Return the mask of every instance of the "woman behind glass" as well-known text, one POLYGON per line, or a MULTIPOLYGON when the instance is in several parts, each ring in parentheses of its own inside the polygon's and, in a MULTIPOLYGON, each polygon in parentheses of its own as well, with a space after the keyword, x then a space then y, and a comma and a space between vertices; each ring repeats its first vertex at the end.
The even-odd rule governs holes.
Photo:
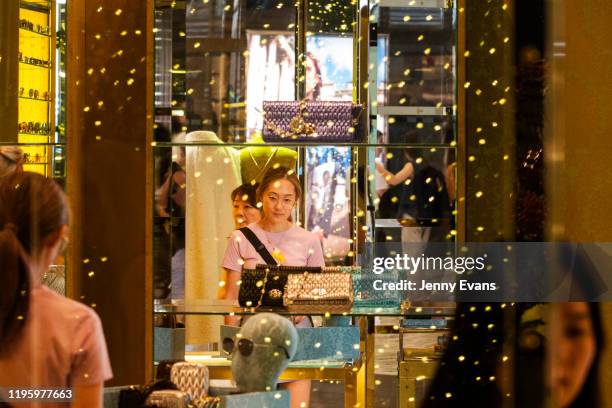
MULTIPOLYGON (((112 377, 110 365, 100 319, 94 311, 82 304, 57 294, 41 284, 41 278, 55 258, 61 253, 68 231, 69 211, 65 195, 54 181, 37 174, 26 172, 16 172, 0 180, 0 274, 2 282, 0 286, 0 387, 21 388, 70 388, 74 391, 71 407, 102 407, 103 382, 112 377)), ((46 407, 68 406, 61 403, 44 403, 46 407)))
MULTIPOLYGON (((302 191, 299 180, 293 171, 282 167, 267 171, 257 191, 257 201, 262 203, 262 219, 248 226, 264 245, 268 251, 274 258, 278 264, 290 266, 325 266, 322 248, 318 237, 293 223, 291 217, 292 211, 302 195, 302 191)), ((240 230, 235 230, 230 237, 222 265, 226 273, 227 279, 226 285, 227 289, 225 299, 237 300, 239 288, 238 283, 243 268, 252 269, 258 264, 265 264, 263 259, 240 230)), ((291 403, 292 407, 305 407, 309 406, 310 381, 302 380, 282 384, 281 387, 289 390, 292 396, 291 403)), ((299 317, 295 322, 301 326, 309 326, 309 321, 304 317, 299 317)))
POLYGON ((250 184, 242 184, 231 192, 232 208, 232 214, 234 221, 235 229, 241 228, 253 223, 259 222, 261 218, 261 210, 258 208, 257 203, 256 194, 259 184, 252 185, 250 184))

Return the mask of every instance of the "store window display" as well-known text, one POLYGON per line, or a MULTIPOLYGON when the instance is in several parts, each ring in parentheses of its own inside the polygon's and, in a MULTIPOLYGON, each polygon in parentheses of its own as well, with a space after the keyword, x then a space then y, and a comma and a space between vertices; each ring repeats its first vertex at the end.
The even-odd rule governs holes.
MULTIPOLYGON (((262 220, 247 227, 257 237, 278 264, 292 266, 325 266, 321 242, 316 235, 294 224, 291 217, 292 212, 302 195, 300 182, 294 171, 283 167, 270 169, 265 175, 257 191, 257 200, 262 203, 262 220)), ((236 301, 238 297, 240 275, 243 268, 255 268, 257 264, 265 264, 263 257, 241 230, 235 230, 230 237, 222 264, 227 277, 225 298, 236 301)), ((288 382, 282 386, 292 392, 292 406, 308 406, 310 395, 310 380, 288 382)), ((307 327, 311 325, 307 316, 299 316, 293 319, 298 326, 307 327)), ((239 320, 233 316, 227 316, 225 324, 236 324, 239 320)))
MULTIPOLYGON (((73 407, 102 407, 103 382, 113 377, 100 319, 92 309, 80 303, 57 294, 41 283, 41 278, 67 242, 69 211, 65 195, 55 182, 40 175, 28 172, 16 172, 0 181, 0 268, 3 278, 0 300, 0 381, 4 387, 23 388, 38 388, 63 387, 73 389, 73 407)), ((0 401, 8 396, 0 394, 0 401)))

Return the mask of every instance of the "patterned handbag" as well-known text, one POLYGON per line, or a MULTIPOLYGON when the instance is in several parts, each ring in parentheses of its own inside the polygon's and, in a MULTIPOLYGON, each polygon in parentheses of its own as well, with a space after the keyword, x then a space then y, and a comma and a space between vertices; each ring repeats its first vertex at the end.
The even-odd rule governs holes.
MULTIPOLYGON (((325 267, 322 272, 342 272, 351 274, 353 282, 354 304, 355 307, 384 307, 395 308, 399 307, 401 300, 400 292, 388 289, 378 290, 374 290, 374 282, 382 278, 378 275, 374 274, 371 270, 364 269, 360 266, 335 266, 333 267, 325 267)), ((399 279, 398 270, 387 270, 384 279, 396 283, 399 279)))
POLYGON ((177 386, 179 390, 184 392, 190 396, 193 400, 205 398, 208 394, 209 384, 209 372, 208 367, 200 363, 186 362, 176 362, 172 367, 170 376, 172 382, 177 386))
POLYGON ((351 308, 354 299, 352 277, 350 273, 336 272, 323 272, 316 274, 306 273, 288 276, 287 284, 284 296, 284 305, 289 308, 296 307, 303 307, 309 310, 318 307, 328 308, 333 307, 351 308))
POLYGON ((307 272, 316 273, 321 272, 321 267, 293 266, 265 265, 257 265, 255 269, 243 269, 241 276, 241 281, 238 300, 241 307, 283 307, 283 298, 288 277, 293 274, 301 274, 307 272))
POLYGON ((145 407, 168 408, 190 408, 190 399, 188 394, 182 391, 176 390, 159 390, 151 393, 147 398, 144 405, 145 407))
POLYGON ((328 142, 337 143, 358 142, 362 140, 366 130, 364 110, 362 105, 338 101, 263 101, 263 107, 264 113, 263 138, 266 142, 328 142))

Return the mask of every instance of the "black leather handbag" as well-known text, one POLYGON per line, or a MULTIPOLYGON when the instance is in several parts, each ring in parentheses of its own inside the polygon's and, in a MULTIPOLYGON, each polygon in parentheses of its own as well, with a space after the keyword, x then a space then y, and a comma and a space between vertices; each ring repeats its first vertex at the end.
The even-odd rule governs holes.
POLYGON ((309 272, 314 273, 321 272, 321 267, 295 266, 284 266, 278 265, 273 257, 265 247, 265 246, 247 226, 240 229, 240 230, 253 246, 262 258, 268 264, 257 265, 255 269, 243 269, 241 275, 241 281, 238 299, 240 306, 245 307, 272 307, 283 308, 283 298, 288 274, 309 272))
POLYGON ((288 274, 302 274, 306 272, 315 273, 321 273, 321 267, 293 266, 265 265, 257 265, 255 269, 243 269, 241 277, 242 282, 240 286, 239 297, 239 304, 244 307, 283 307, 283 298, 288 279, 288 274))

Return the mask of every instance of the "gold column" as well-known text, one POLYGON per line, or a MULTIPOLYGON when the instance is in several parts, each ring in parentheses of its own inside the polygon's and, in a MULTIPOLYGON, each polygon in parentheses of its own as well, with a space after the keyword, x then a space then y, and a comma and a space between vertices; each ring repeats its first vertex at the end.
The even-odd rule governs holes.
MULTIPOLYGON (((612 32, 608 19, 612 12, 612 2, 601 0, 585 2, 574 0, 553 0, 548 2, 548 37, 546 46, 550 68, 547 87, 545 140, 546 180, 548 211, 547 227, 549 238, 553 240, 563 239, 581 242, 612 242, 612 218, 609 213, 612 206, 612 180, 609 176, 612 150, 610 119, 612 115, 612 83, 610 79, 612 32)), ((612 383, 612 348, 606 347, 600 362, 600 380, 603 401, 612 401, 612 388, 604 386, 612 383)), ((605 334, 609 339, 612 334, 612 302, 601 303, 605 334)))
POLYGON ((70 293, 77 299, 93 307, 101 316, 114 374, 111 384, 126 384, 145 383, 152 377, 152 289, 151 275, 152 223, 152 180, 150 139, 152 134, 153 68, 153 15, 152 1, 115 0, 111 3, 97 0, 68 1, 68 109, 67 128, 69 148, 69 172, 71 179, 69 189, 74 205, 72 240, 74 244, 70 259, 70 293))
POLYGON ((465 52, 460 58, 464 58, 465 82, 458 85, 463 88, 465 105, 465 144, 467 159, 465 170, 465 209, 466 213, 465 236, 467 241, 512 240, 514 235, 514 198, 515 158, 514 101, 514 56, 513 40, 514 26, 512 5, 499 0, 489 2, 469 2, 461 13, 465 13, 465 52))
POLYGON ((0 134, 0 142, 17 142, 18 107, 18 64, 19 30, 18 26, 19 18, 19 0, 5 0, 0 2, 0 129, 4 129, 0 134))

